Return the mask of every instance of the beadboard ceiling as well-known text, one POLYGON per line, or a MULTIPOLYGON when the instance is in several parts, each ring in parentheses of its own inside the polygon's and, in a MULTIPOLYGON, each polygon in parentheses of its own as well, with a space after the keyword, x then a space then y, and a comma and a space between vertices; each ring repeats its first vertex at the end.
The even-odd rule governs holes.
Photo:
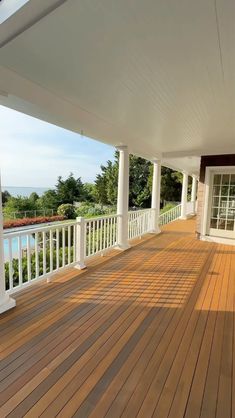
POLYGON ((162 158, 164 163, 170 167, 185 170, 191 174, 198 174, 201 155, 235 153, 235 4, 234 0, 72 0, 62 1, 50 0, 29 0, 15 15, 5 21, 0 27, 0 103, 71 130, 112 145, 127 144, 131 152, 149 159, 162 158))

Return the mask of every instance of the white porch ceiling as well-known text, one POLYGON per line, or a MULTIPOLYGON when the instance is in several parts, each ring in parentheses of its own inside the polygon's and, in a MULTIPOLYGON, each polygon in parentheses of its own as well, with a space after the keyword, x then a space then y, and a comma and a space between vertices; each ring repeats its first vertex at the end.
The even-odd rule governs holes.
POLYGON ((187 171, 192 174, 198 174, 200 155, 235 153, 235 0, 181 0, 177 2, 172 0, 47 0, 29 0, 17 13, 0 26, 0 103, 58 125, 112 145, 127 144, 131 152, 149 159, 161 157, 166 165, 187 171))

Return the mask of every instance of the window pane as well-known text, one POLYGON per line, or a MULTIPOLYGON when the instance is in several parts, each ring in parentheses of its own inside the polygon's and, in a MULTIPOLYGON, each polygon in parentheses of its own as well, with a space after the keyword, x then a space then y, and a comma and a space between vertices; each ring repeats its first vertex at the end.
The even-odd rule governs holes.
POLYGON ((235 213, 234 209, 228 209, 227 214, 227 220, 233 220, 234 218, 235 213))
POLYGON ((226 210, 226 209, 228 205, 228 199, 223 197, 221 197, 220 206, 220 207, 222 210, 226 210))
POLYGON ((218 228, 221 229, 225 229, 225 223, 226 223, 225 219, 219 219, 218 224, 218 228))
POLYGON ((212 212, 211 215, 213 218, 217 218, 218 213, 219 209, 220 208, 212 208, 212 212))
POLYGON ((213 199, 212 206, 214 207, 218 207, 219 205, 219 197, 214 197, 213 199))
POLYGON ((214 174, 214 185, 220 185, 221 181, 221 175, 216 174, 215 176, 214 174))
POLYGON ((217 219, 213 219, 212 217, 211 221, 210 226, 212 228, 217 228, 217 219))
POLYGON ((222 178, 222 184, 225 185, 229 185, 230 175, 228 174, 224 174, 222 178))
POLYGON ((220 194, 220 186, 214 186, 213 189, 213 196, 219 196, 220 194))
POLYGON ((234 230, 234 220, 228 220, 227 222, 226 229, 229 230, 234 230))
POLYGON ((221 195, 223 196, 227 196, 228 195, 229 187, 230 186, 222 186, 221 189, 221 195))
POLYGON ((234 196, 235 198, 235 185, 234 185, 230 187, 230 191, 229 192, 230 196, 234 196))
POLYGON ((235 198, 229 198, 228 207, 231 209, 235 209, 235 198))
POLYGON ((232 174, 231 177, 230 183, 231 185, 235 185, 235 174, 232 174))

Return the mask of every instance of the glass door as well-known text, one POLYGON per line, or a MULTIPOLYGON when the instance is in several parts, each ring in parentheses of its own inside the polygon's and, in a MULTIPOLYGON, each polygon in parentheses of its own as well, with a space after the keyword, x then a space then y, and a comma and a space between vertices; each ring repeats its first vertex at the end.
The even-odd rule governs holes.
POLYGON ((212 176, 212 185, 210 217, 210 225, 209 234, 215 236, 230 238, 235 238, 235 174, 227 173, 213 173, 212 176))

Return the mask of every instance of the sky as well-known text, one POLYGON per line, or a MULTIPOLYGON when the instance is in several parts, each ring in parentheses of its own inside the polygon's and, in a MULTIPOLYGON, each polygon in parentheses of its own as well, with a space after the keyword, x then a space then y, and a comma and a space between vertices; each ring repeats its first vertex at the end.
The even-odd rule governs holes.
POLYGON ((105 163, 109 159, 113 159, 114 153, 114 148, 94 140, 90 139, 39 120, 7 108, 0 106, 0 166, 3 186, 32 187, 54 187, 58 176, 67 177, 71 171, 77 177, 81 177, 83 182, 93 182, 100 171, 100 165, 105 163))

